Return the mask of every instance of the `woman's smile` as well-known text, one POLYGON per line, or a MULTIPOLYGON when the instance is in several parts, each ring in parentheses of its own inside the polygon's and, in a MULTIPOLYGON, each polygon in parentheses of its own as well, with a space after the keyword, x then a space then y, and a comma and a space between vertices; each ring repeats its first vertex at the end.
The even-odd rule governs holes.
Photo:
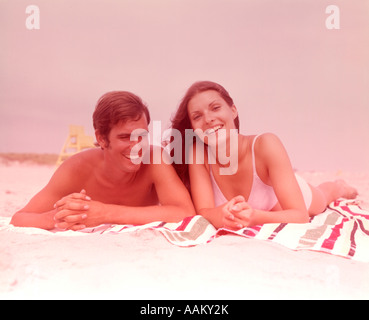
POLYGON ((218 125, 216 126, 215 126, 211 128, 206 129, 204 132, 205 135, 210 135, 216 133, 218 130, 223 128, 223 125, 218 125))

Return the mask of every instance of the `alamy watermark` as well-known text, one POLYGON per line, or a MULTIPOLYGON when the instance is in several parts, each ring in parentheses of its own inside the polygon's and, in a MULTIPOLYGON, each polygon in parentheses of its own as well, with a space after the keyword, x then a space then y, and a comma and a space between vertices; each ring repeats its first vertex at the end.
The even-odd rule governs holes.
POLYGON ((228 130, 224 129, 209 129, 205 131, 198 129, 186 129, 185 134, 183 139, 181 132, 172 128, 165 130, 162 134, 160 121, 153 121, 153 126, 152 135, 154 141, 167 141, 164 151, 166 151, 166 155, 162 156, 162 148, 153 148, 152 158, 150 152, 150 135, 148 131, 143 129, 137 129, 132 132, 130 136, 130 141, 138 142, 132 147, 130 156, 132 163, 137 164, 143 163, 148 164, 152 162, 154 164, 159 164, 163 161, 167 164, 183 164, 183 152, 185 152, 185 164, 205 164, 205 152, 207 152, 207 160, 209 164, 214 164, 218 162, 220 166, 220 175, 231 175, 237 172, 238 168, 238 129, 232 129, 228 130))
POLYGON ((330 5, 326 7, 325 13, 330 15, 326 18, 325 23, 326 28, 330 30, 335 29, 340 29, 340 11, 338 6, 334 5, 330 5))
POLYGON ((28 30, 39 30, 40 28, 40 10, 38 6, 36 5, 28 5, 26 8, 25 13, 28 15, 25 22, 25 25, 28 30))
MULTIPOLYGON (((218 161, 221 175, 231 175, 237 172, 238 166, 238 130, 232 129, 227 133, 225 129, 203 131, 199 129, 194 130, 190 129, 186 129, 185 134, 185 164, 204 164, 205 160, 204 153, 208 150, 208 164, 214 164, 218 161), (193 140, 196 139, 195 148, 196 157, 193 156, 193 140)), ((181 133, 175 129, 167 129, 162 135, 172 138, 165 148, 169 156, 162 157, 161 149, 154 148, 153 163, 160 164, 162 160, 169 164, 175 163, 182 164, 183 160, 182 137, 181 133)), ((149 141, 150 136, 148 132, 139 128, 132 133, 130 139, 137 142, 131 150, 131 161, 136 164, 143 163, 150 163, 150 145, 149 141), (137 155, 142 154, 142 156, 137 155)), ((25 21, 25 25, 28 30, 40 30, 40 10, 38 6, 33 4, 27 6, 25 12, 27 16, 25 21)), ((330 5, 325 8, 325 13, 330 15, 325 19, 325 25, 328 30, 336 29, 340 29, 340 11, 338 6, 334 5, 330 5)), ((162 136, 160 121, 153 121, 153 132, 154 140, 158 141, 162 141, 162 136)))
MULTIPOLYGON (((28 15, 25 22, 25 25, 28 30, 40 30, 40 10, 37 5, 31 4, 26 7, 25 13, 28 15)), ((340 29, 340 10, 338 6, 334 5, 328 5, 325 10, 325 13, 330 15, 325 19, 325 24, 326 28, 330 30, 335 29, 340 29)))

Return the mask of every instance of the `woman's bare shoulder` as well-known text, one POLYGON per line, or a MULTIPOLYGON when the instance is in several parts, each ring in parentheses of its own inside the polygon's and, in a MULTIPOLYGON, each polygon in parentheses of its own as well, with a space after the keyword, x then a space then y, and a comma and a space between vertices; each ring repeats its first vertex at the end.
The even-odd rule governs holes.
POLYGON ((276 134, 267 132, 269 133, 264 133, 259 136, 255 142, 254 150, 256 158, 262 159, 262 162, 269 165, 279 163, 285 163, 289 158, 286 150, 280 138, 276 134))
POLYGON ((280 139, 276 134, 269 132, 265 133, 263 133, 257 136, 257 138, 255 142, 255 149, 257 149, 262 152, 264 151, 268 151, 271 149, 275 148, 279 148, 283 145, 280 139))

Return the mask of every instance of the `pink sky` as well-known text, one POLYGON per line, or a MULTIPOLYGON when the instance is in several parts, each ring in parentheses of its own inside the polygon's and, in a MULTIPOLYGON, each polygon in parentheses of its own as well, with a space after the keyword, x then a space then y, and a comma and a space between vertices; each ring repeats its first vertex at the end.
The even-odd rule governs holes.
POLYGON ((69 123, 84 125, 88 133, 93 134, 91 117, 97 99, 104 93, 111 90, 127 90, 138 94, 149 106, 153 120, 161 120, 165 127, 188 86, 198 80, 212 80, 220 83, 230 92, 240 113, 242 134, 273 132, 281 138, 289 153, 294 167, 303 170, 369 170, 369 0, 344 1, 306 0, 147 0, 41 0, 27 1, 0 0, 0 125, 0 152, 46 152, 59 153, 66 137, 69 123), (40 30, 27 30, 25 23, 28 15, 24 12, 30 3, 40 8, 40 30), (327 30, 325 23, 327 18, 326 7, 333 4, 340 8, 340 30, 327 30))

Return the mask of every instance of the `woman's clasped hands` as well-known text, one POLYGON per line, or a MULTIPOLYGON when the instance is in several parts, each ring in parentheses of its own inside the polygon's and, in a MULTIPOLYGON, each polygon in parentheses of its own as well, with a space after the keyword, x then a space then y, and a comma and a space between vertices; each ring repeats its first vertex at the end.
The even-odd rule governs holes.
POLYGON ((223 206, 222 210, 223 218, 222 216, 223 227, 228 229, 237 230, 254 225, 255 225, 254 218, 255 212, 253 208, 247 203, 242 195, 238 195, 230 200, 223 206))

